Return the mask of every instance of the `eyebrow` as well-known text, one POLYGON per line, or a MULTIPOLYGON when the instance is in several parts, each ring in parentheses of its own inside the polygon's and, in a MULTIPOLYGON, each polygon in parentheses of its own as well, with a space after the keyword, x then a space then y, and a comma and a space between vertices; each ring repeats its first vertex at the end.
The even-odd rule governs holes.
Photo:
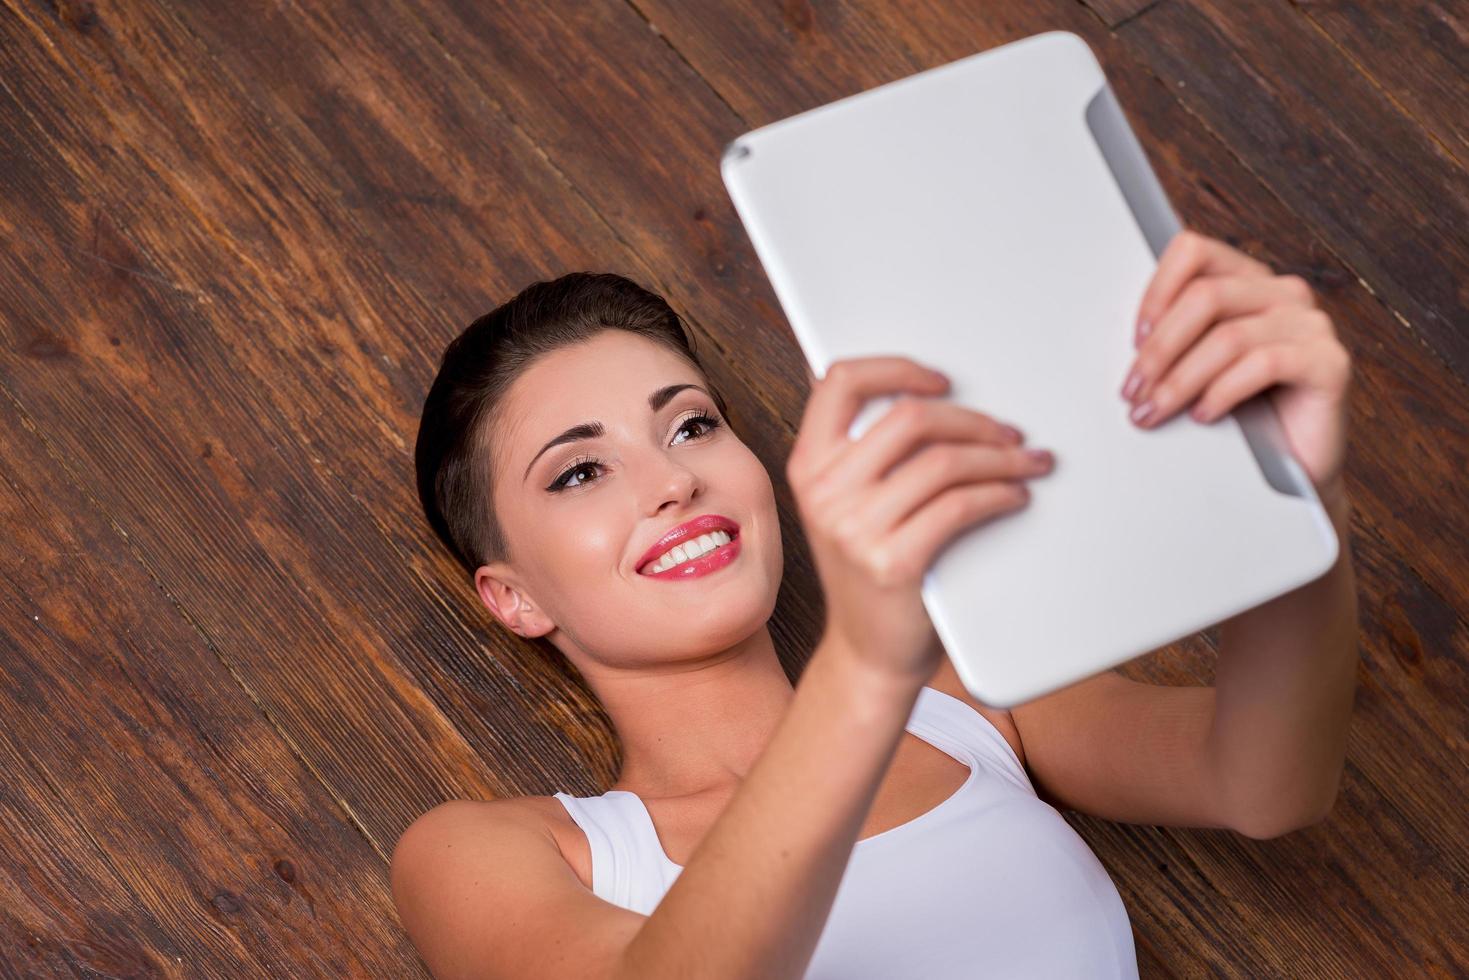
MULTIPOLYGON (((604 435, 605 429, 601 422, 593 421, 578 424, 569 428, 546 443, 527 466, 523 480, 528 480, 532 468, 541 455, 555 446, 585 439, 599 438, 604 435)), ((648 399, 649 408, 655 413, 659 411, 681 391, 692 388, 703 392, 712 398, 708 390, 699 385, 690 383, 679 383, 662 387, 652 392, 648 399)))

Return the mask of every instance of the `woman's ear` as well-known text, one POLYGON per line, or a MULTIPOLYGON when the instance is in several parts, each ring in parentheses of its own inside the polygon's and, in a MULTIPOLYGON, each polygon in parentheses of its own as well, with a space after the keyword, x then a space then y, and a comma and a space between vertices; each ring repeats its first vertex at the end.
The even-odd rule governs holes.
POLYGON ((476 591, 484 604, 495 617, 510 630, 524 637, 540 637, 552 631, 554 624, 542 614, 519 585, 510 567, 501 561, 481 566, 476 570, 474 580, 476 591))

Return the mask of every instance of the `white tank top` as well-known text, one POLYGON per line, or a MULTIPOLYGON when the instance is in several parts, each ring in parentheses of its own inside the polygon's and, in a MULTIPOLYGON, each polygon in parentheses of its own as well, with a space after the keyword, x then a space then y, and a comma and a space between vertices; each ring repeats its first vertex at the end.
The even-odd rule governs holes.
MULTIPOLYGON (((1137 978, 1132 928, 1119 893, 1097 857, 1054 807, 1039 799, 1015 752, 988 719, 960 700, 930 687, 922 687, 905 729, 970 767, 971 774, 961 788, 935 808, 906 823, 856 842, 805 977, 809 980, 867 978, 1054 977, 1137 978)), ((652 912, 682 870, 663 851, 647 809, 635 793, 615 789, 594 798, 554 793, 590 841, 594 893, 607 901, 646 915, 652 912)))

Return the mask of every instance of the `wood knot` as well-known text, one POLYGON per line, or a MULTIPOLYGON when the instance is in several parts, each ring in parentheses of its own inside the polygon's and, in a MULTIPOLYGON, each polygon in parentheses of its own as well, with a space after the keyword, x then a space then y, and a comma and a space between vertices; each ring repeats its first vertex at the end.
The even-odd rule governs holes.
POLYGON ((87 34, 94 28, 98 21, 96 11, 92 0, 58 0, 57 7, 57 16, 62 23, 80 33, 87 34))
POLYGON ((793 34, 810 34, 814 21, 813 13, 807 0, 783 0, 781 7, 781 17, 782 23, 786 30, 793 34))
POLYGON ((28 355, 40 359, 53 359, 69 356, 72 352, 70 345, 65 338, 41 328, 37 332, 26 345, 25 350, 28 355))
POLYGON ((71 941, 66 944, 67 958, 76 960, 84 968, 78 972, 108 976, 156 976, 162 974, 159 965, 147 951, 132 939, 115 935, 95 935, 87 938, 71 941))
POLYGON ((223 914, 237 914, 242 910, 243 904, 237 896, 228 891, 223 891, 212 897, 211 903, 217 911, 223 914))

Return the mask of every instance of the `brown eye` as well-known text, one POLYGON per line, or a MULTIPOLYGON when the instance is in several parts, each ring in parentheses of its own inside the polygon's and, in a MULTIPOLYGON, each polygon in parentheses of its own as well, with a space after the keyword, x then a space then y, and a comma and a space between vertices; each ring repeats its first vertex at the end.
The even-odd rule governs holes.
POLYGON ((594 480, 582 480, 574 484, 567 483, 571 477, 581 472, 601 467, 601 462, 593 458, 575 460, 572 465, 562 472, 546 489, 550 492, 558 492, 569 487, 573 488, 586 485, 594 480))
POLYGON ((695 435, 693 439, 705 438, 722 424, 720 420, 710 415, 702 413, 685 419, 677 430, 681 432, 691 425, 702 426, 702 430, 695 435))
MULTIPOLYGON (((596 458, 586 457, 577 459, 554 480, 545 490, 553 493, 586 486, 600 478, 580 479, 573 483, 571 479, 581 473, 600 469, 604 464, 596 458)), ((690 438, 675 443, 694 441, 706 438, 723 424, 721 420, 709 414, 701 412, 685 419, 678 427, 677 432, 691 431, 690 438)))

